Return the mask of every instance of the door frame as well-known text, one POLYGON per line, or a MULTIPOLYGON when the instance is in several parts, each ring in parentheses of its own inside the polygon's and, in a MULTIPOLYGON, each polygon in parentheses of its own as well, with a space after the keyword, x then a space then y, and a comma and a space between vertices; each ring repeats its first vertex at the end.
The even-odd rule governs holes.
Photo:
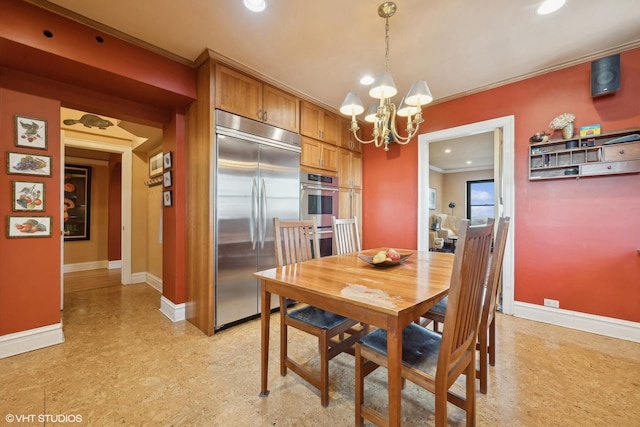
MULTIPOLYGON (((63 147, 71 147, 120 154, 122 162, 121 211, 122 228, 121 233, 121 284, 127 285, 132 283, 131 237, 132 207, 132 148, 130 147, 63 136, 63 147)), ((63 256, 60 263, 64 264, 63 256)))
POLYGON ((502 166, 502 178, 498 184, 498 190, 496 194, 496 200, 502 200, 503 209, 502 214, 511 218, 511 225, 507 238, 503 264, 502 283, 503 305, 502 309, 504 314, 513 314, 514 306, 514 258, 515 224, 515 116, 511 115, 427 133, 418 135, 418 249, 427 251, 429 246, 428 242, 429 220, 428 198, 429 180, 429 144, 433 142, 470 136, 478 133, 494 132, 497 128, 502 128, 502 146, 497 142, 498 138, 494 139, 494 153, 499 153, 502 157, 502 161, 494 165, 494 175, 499 175, 500 171, 495 170, 502 166))

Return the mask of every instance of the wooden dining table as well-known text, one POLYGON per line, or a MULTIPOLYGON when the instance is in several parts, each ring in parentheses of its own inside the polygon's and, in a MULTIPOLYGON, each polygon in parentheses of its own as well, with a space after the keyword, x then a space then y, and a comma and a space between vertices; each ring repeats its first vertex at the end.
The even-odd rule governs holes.
POLYGON ((268 393, 268 375, 270 312, 271 294, 276 294, 351 318, 387 331, 388 371, 388 417, 390 426, 399 426, 401 417, 401 368, 402 330, 429 309, 448 293, 454 258, 454 254, 398 249, 398 253, 411 255, 400 264, 389 266, 374 266, 360 259, 359 255, 371 256, 384 248, 379 248, 360 252, 320 258, 254 273, 261 283, 261 396, 266 397, 268 393))

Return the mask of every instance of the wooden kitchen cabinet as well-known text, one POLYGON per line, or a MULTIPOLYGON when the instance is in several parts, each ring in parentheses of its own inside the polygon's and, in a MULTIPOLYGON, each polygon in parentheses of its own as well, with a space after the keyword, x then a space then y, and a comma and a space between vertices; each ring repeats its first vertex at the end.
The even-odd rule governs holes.
POLYGON ((357 216, 358 228, 362 237, 362 195, 360 189, 340 187, 339 190, 339 218, 351 218, 357 216))
POLYGON ((362 154, 342 148, 339 149, 338 169, 339 186, 344 187, 361 189, 362 184, 362 154))
POLYGON ((216 64, 216 80, 215 107, 222 110, 298 133, 299 129, 299 99, 292 95, 244 74, 219 64, 216 64))
POLYGON ((340 119, 339 125, 340 127, 341 136, 339 140, 339 146, 360 153, 362 152, 362 148, 361 144, 357 141, 350 129, 351 123, 351 119, 340 119))
POLYGON ((320 107, 305 101, 301 101, 300 106, 300 131, 301 135, 320 140, 337 146, 341 135, 339 117, 332 113, 320 107))
POLYGON ((338 172, 338 148, 335 146, 312 138, 302 137, 301 139, 301 147, 302 151, 301 156, 301 166, 305 166, 316 169, 320 169, 333 172, 338 172))

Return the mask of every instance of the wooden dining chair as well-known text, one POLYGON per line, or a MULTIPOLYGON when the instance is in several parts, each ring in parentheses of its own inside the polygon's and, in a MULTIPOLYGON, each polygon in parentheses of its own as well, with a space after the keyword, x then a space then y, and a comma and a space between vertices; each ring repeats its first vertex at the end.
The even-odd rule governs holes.
MULTIPOLYGON (((479 365, 476 371, 476 377, 480 381, 480 393, 487 394, 488 372, 488 364, 495 367, 495 353, 496 349, 495 330, 495 315, 504 255, 510 221, 510 217, 501 217, 499 220, 492 252, 490 259, 489 271, 484 292, 482 312, 479 327, 477 348, 479 352, 479 365)), ((438 332, 438 324, 444 322, 445 315, 449 299, 445 297, 426 313, 422 317, 427 320, 426 326, 432 320, 434 331, 438 332)))
MULTIPOLYGON (((309 305, 290 311, 288 310, 286 295, 280 295, 280 316, 281 322, 280 345, 280 367, 281 375, 285 376, 289 368, 320 391, 322 406, 327 407, 329 398, 329 385, 328 362, 343 351, 354 355, 353 345, 356 341, 368 333, 367 325, 356 328, 359 322, 309 305), (317 337, 319 341, 320 361, 320 370, 319 375, 288 356, 288 327, 293 327, 317 337)), ((320 256, 317 230, 315 220, 293 221, 280 221, 278 217, 274 219, 276 260, 279 267, 309 260, 320 256)))
MULTIPOLYGON (((485 226, 469 227, 469 220, 461 220, 457 249, 455 254, 449 292, 449 306, 446 312, 443 333, 438 333, 413 323, 402 330, 402 363, 401 370, 403 381, 408 380, 435 394, 435 427, 444 427, 447 423, 447 401, 465 410, 467 427, 475 425, 475 376, 476 342, 482 304, 482 296, 493 229, 493 219, 485 226), (464 397, 450 390, 451 386, 462 373, 467 377, 464 397)), ((356 372, 355 412, 357 426, 362 426, 365 418, 378 424, 388 424, 388 416, 364 404, 364 378, 380 366, 387 367, 387 332, 383 329, 377 329, 360 340, 355 346, 356 372)))
POLYGON ((333 244, 333 251, 334 255, 338 255, 361 251, 361 246, 359 233, 358 231, 357 218, 355 217, 347 219, 338 219, 334 216, 332 216, 333 244))

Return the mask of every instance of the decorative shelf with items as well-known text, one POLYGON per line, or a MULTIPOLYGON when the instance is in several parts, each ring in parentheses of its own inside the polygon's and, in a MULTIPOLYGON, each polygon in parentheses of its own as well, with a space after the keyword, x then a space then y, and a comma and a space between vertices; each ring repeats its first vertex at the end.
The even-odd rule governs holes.
MULTIPOLYGON (((580 135, 564 139, 532 143, 529 148, 529 180, 539 180, 573 178, 578 178, 582 176, 593 176, 632 173, 640 173, 640 128, 634 128, 603 133, 599 133, 599 126, 596 132, 589 132, 589 127, 583 127, 580 135)), ((530 140, 541 139, 547 139, 536 134, 530 140)))

